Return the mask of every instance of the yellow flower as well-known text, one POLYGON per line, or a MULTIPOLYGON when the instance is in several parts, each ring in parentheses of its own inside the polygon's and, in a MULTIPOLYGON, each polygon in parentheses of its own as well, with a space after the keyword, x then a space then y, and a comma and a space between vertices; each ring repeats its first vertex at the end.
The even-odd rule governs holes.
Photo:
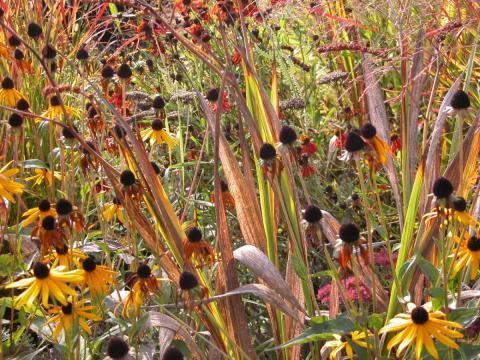
POLYGON ((61 175, 59 172, 46 169, 34 169, 35 175, 32 176, 25 179, 26 181, 30 181, 35 180, 33 186, 35 186, 39 185, 43 182, 48 183, 49 186, 52 186, 53 183, 55 178, 59 180, 61 180, 61 175))
POLYGON ((66 271, 64 267, 50 268, 42 262, 36 262, 33 266, 34 277, 27 278, 11 283, 6 286, 7 289, 14 288, 22 288, 27 287, 27 289, 15 298, 14 304, 17 309, 24 305, 31 306, 37 297, 41 294, 42 304, 46 307, 50 306, 48 300, 50 295, 63 305, 67 304, 66 295, 70 295, 75 296, 75 291, 65 283, 81 283, 84 279, 82 270, 66 271))
POLYGON ((479 225, 479 222, 476 220, 468 213, 466 200, 462 197, 455 197, 452 202, 453 216, 454 220, 455 220, 462 224, 467 225, 474 228, 479 225))
POLYGON ((47 324, 53 323, 57 324, 51 336, 57 341, 62 330, 66 333, 72 329, 76 320, 80 326, 88 335, 92 335, 92 332, 86 321, 88 319, 95 321, 101 320, 101 316, 91 313, 90 311, 95 309, 95 306, 91 305, 85 305, 87 301, 85 298, 77 302, 68 302, 67 305, 55 307, 49 310, 49 314, 56 314, 47 321, 47 324))
POLYGON ((371 336, 363 331, 353 331, 352 333, 344 335, 340 335, 334 334, 335 340, 327 341, 324 346, 328 348, 332 348, 329 358, 332 360, 336 358, 338 353, 340 353, 344 348, 349 359, 353 359, 353 350, 347 339, 348 338, 359 346, 364 348, 368 348, 371 346, 365 341, 364 341, 366 337, 371 336))
POLYGON ((382 165, 386 163, 388 158, 387 155, 392 153, 391 149, 388 144, 377 135, 377 131, 375 127, 370 123, 366 123, 361 127, 360 132, 362 136, 375 152, 376 156, 376 160, 382 165))
MULTIPOLYGON (((480 262, 480 238, 475 236, 471 236, 468 240, 464 239, 463 241, 459 238, 455 236, 455 241, 459 243, 459 247, 458 252, 454 252, 458 255, 454 264, 452 276, 456 274, 461 271, 465 268, 470 268, 470 279, 475 280, 478 275, 479 266, 480 262)), ((456 254, 452 254, 453 257, 456 254)))
POLYGON ((44 261, 48 262, 53 260, 52 267, 63 266, 67 271, 71 269, 70 268, 71 263, 80 260, 87 258, 87 255, 78 249, 69 249, 67 245, 64 244, 63 247, 55 247, 54 251, 44 257, 44 261))
POLYGON ((156 119, 152 121, 151 127, 141 131, 142 140, 145 141, 149 139, 151 144, 156 141, 159 145, 160 144, 166 143, 169 149, 174 148, 177 142, 173 136, 165 129, 163 121, 159 119, 156 119))
MULTIPOLYGON (((42 117, 54 120, 57 120, 61 118, 64 114, 64 112, 61 105, 60 104, 60 99, 55 95, 50 98, 49 105, 48 109, 43 113, 41 115, 42 117)), ((67 114, 67 115, 72 116, 76 116, 77 114, 77 110, 71 107, 65 105, 64 107, 67 114)), ((42 118, 36 118, 35 121, 40 123, 41 119, 42 118)))
POLYGON ((22 222, 22 227, 26 227, 38 220, 39 224, 47 216, 56 216, 56 212, 55 208, 51 207, 50 202, 46 199, 40 201, 37 207, 30 209, 23 213, 22 217, 26 218, 22 222))
POLYGON ((144 294, 141 289, 141 284, 137 282, 133 286, 129 292, 123 303, 122 316, 127 319, 130 318, 130 309, 133 308, 133 313, 135 317, 138 316, 141 307, 144 301, 144 294))
POLYGON ((90 291, 93 296, 105 294, 109 288, 109 286, 115 282, 115 277, 118 273, 105 266, 97 265, 92 257, 87 257, 81 262, 81 266, 83 270, 84 278, 84 286, 88 286, 90 291))
POLYGON ((10 107, 15 107, 19 99, 25 98, 21 93, 14 88, 14 84, 12 78, 6 77, 1 81, 0 96, 0 104, 10 107))
POLYGON ((5 44, 1 43, 0 44, 0 57, 8 60, 12 59, 12 57, 9 51, 9 49, 5 44))
POLYGON ((103 206, 102 211, 102 215, 106 222, 107 221, 112 221, 113 218, 115 214, 116 214, 119 221, 123 224, 125 224, 125 219, 122 210, 123 206, 121 205, 120 200, 116 197, 115 196, 112 203, 108 203, 103 206))
POLYGON ((439 354, 432 340, 432 336, 447 347, 456 349, 460 346, 451 339, 464 338, 460 332, 449 328, 456 328, 461 329, 462 325, 458 323, 445 320, 445 314, 439 311, 431 312, 431 302, 418 307, 412 303, 407 304, 408 313, 401 313, 389 321, 389 323, 380 330, 380 334, 394 331, 398 332, 389 342, 387 345, 389 352, 394 346, 399 345, 396 352, 397 358, 405 350, 415 343, 415 355, 417 360, 421 358, 422 349, 425 347, 429 354, 435 359, 439 359, 439 354))
POLYGON ((19 168, 14 168, 7 170, 5 169, 11 164, 9 163, 4 166, 4 167, 0 169, 0 197, 2 197, 13 203, 15 202, 14 198, 13 198, 12 194, 16 194, 20 195, 23 191, 24 185, 16 182, 10 179, 9 178, 15 175, 19 172, 19 168))

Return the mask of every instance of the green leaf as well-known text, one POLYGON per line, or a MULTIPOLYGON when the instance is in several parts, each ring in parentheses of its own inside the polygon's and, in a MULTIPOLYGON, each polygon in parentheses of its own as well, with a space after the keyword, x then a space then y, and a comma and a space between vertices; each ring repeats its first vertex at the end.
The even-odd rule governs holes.
POLYGON ((303 280, 307 280, 308 276, 308 273, 306 268, 302 261, 297 255, 293 255, 292 258, 292 263, 295 271, 298 276, 303 280))
POLYGON ((23 162, 23 167, 26 168, 33 168, 46 169, 48 168, 46 164, 42 161, 38 159, 28 159, 23 162))
POLYGON ((454 310, 449 313, 447 317, 449 321, 452 321, 457 322, 465 326, 474 320, 478 315, 478 309, 476 308, 470 308, 462 307, 454 310))
POLYGON ((2 254, 4 255, 0 255, 0 276, 4 277, 8 277, 12 272, 12 267, 13 257, 9 254, 2 254))
POLYGON ((440 275, 438 269, 433 266, 430 262, 423 258, 423 257, 419 256, 418 259, 418 264, 422 271, 426 276, 431 283, 435 285, 436 285, 440 275))
POLYGON ((367 321, 368 327, 374 329, 374 330, 378 330, 383 326, 385 318, 385 313, 379 314, 375 313, 368 316, 367 321))

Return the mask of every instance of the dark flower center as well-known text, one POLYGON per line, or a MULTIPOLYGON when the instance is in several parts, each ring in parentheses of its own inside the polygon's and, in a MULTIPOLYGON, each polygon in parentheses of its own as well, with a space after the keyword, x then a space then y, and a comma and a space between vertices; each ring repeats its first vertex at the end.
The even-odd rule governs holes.
POLYGON ((62 255, 66 255, 68 251, 68 246, 66 245, 61 246, 63 247, 55 247, 55 249, 57 253, 57 254, 62 255))
POLYGON ((17 60, 23 60, 25 57, 24 53, 19 49, 15 49, 14 54, 14 58, 17 60))
POLYGON ((453 204, 452 204, 455 211, 462 212, 466 211, 467 205, 466 200, 462 197, 457 197, 453 202, 453 204))
POLYGON ((13 113, 9 116, 8 121, 9 125, 14 128, 17 128, 23 125, 23 117, 20 115, 16 113, 13 113))
POLYGON ((162 360, 182 360, 185 358, 184 357, 181 351, 177 348, 173 346, 169 346, 166 350, 163 356, 162 360))
POLYGON ((37 24, 33 22, 32 22, 28 24, 27 31, 28 36, 32 38, 38 38, 42 33, 42 28, 37 24))
POLYGON ((345 149, 349 152, 356 152, 362 150, 365 144, 363 140, 358 134, 357 132, 353 131, 352 131, 348 133, 345 144, 345 149))
POLYGON ((95 260, 91 257, 89 257, 85 259, 82 264, 84 270, 88 272, 92 272, 96 269, 96 265, 97 267, 95 260))
POLYGON ((411 318, 414 323, 418 325, 421 325, 426 323, 429 319, 429 315, 427 311, 423 307, 419 306, 412 310, 411 314, 411 318))
POLYGON ((303 216, 306 221, 311 224, 316 223, 321 220, 323 215, 322 214, 321 210, 318 206, 312 205, 310 205, 306 207, 304 212, 304 216, 303 216))
POLYGON ((62 310, 63 314, 67 315, 71 315, 73 311, 73 307, 71 303, 67 303, 69 304, 62 306, 62 310))
POLYGON ((102 69, 101 74, 102 77, 106 79, 109 79, 113 77, 114 76, 114 72, 113 68, 109 65, 105 65, 102 69))
POLYGON ((136 179, 135 176, 132 171, 128 170, 125 170, 121 173, 120 178, 120 182, 125 186, 131 186, 135 183, 136 179))
POLYGON ((34 276, 38 279, 44 279, 48 277, 49 275, 49 271, 50 271, 47 265, 41 262, 36 262, 35 264, 34 262, 33 268, 34 276))
POLYGON ((2 80, 1 87, 6 90, 10 90, 14 88, 14 84, 13 80, 10 77, 6 77, 2 80))
POLYGON ((457 90, 452 97, 450 104, 451 107, 457 110, 466 109, 470 106, 470 100, 468 94, 466 93, 462 90, 457 90))
POLYGON ((123 79, 127 79, 131 77, 132 75, 132 71, 129 65, 124 63, 125 64, 121 64, 117 71, 117 74, 119 78, 123 79))
POLYGON ((21 111, 27 111, 29 108, 29 104, 27 100, 23 98, 22 98, 17 101, 16 108, 21 111))
POLYGON ((121 205, 121 201, 120 201, 119 197, 117 197, 115 196, 112 201, 113 203, 113 204, 117 205, 121 205))
POLYGON ((187 233, 187 237, 190 242, 198 242, 202 240, 202 232, 196 227, 192 227, 194 228, 189 229, 187 233))
POLYGON ((219 89, 217 88, 213 88, 209 90, 206 95, 206 99, 211 102, 214 102, 218 100, 219 94, 219 89))
POLYGON ((21 40, 15 35, 13 35, 8 38, 8 44, 13 47, 17 47, 21 45, 21 40))
POLYGON ((196 277, 193 273, 186 271, 185 271, 180 275, 179 284, 181 289, 184 290, 191 290, 198 286, 198 281, 196 277))
POLYGON ((76 59, 81 61, 88 60, 89 56, 89 55, 88 51, 84 48, 83 47, 79 49, 76 54, 76 59))
POLYGON ((148 278, 151 274, 151 269, 148 265, 144 264, 143 264, 139 266, 137 270, 137 274, 140 278, 144 279, 148 278))
POLYGON ((359 228, 353 223, 349 222, 341 225, 339 231, 339 236, 341 240, 346 242, 349 243, 353 243, 359 240, 360 236, 360 233, 359 228))
POLYGON ((441 177, 437 179, 436 179, 433 185, 433 192, 436 197, 440 199, 448 198, 453 192, 454 191, 453 186, 450 181, 446 178, 445 177, 441 177))
POLYGON ((360 130, 361 134, 364 138, 369 139, 373 138, 376 134, 377 132, 375 126, 370 123, 367 123, 363 125, 360 130))
POLYGON ((470 251, 475 252, 480 250, 480 238, 479 238, 475 236, 471 236, 467 243, 467 247, 470 251))
POLYGON ((43 229, 48 230, 46 231, 51 231, 55 229, 55 221, 56 221, 54 217, 49 215, 50 216, 46 216, 42 221, 42 225, 43 229))
POLYGON ((50 200, 44 199, 40 201, 38 205, 38 209, 42 212, 46 212, 51 209, 51 205, 49 201, 50 200))
POLYGON ((68 215, 73 211, 73 207, 71 203, 71 202, 66 199, 59 199, 56 203, 56 210, 59 215, 64 215, 64 216, 68 215))
POLYGON ((53 106, 59 106, 60 104, 60 100, 58 96, 56 95, 55 95, 50 98, 50 105, 53 106))
POLYGON ((162 120, 158 119, 156 119, 152 121, 151 126, 153 130, 158 131, 163 129, 164 128, 164 124, 162 120))
POLYGON ((152 103, 152 107, 157 110, 162 109, 165 107, 165 103, 164 99, 160 96, 156 96, 153 101, 152 103))
POLYGON ((128 354, 129 350, 129 346, 128 345, 122 338, 115 336, 110 338, 108 343, 107 352, 108 356, 112 358, 113 359, 120 359, 124 357, 128 354))
POLYGON ((282 144, 289 145, 293 144, 297 139, 297 135, 295 131, 292 127, 286 125, 281 128, 279 135, 279 139, 282 144))
POLYGON ((56 57, 57 53, 56 49, 50 45, 46 45, 42 51, 42 55, 47 59, 53 59, 56 57))
POLYGON ((266 160, 271 160, 275 158, 276 156, 276 150, 274 146, 272 144, 268 143, 265 143, 261 146, 259 154, 261 159, 266 160))

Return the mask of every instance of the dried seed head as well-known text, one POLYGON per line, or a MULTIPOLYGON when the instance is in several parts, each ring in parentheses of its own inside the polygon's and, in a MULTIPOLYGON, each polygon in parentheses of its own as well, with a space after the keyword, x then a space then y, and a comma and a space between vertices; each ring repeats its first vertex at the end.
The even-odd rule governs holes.
POLYGON ((297 135, 295 131, 291 126, 285 125, 286 126, 282 126, 282 127, 279 134, 279 138, 281 143, 286 145, 290 145, 294 143, 297 139, 297 135))
POLYGON ((28 24, 27 28, 27 32, 28 36, 34 39, 36 39, 42 35, 42 30, 41 26, 33 22, 32 22, 28 24))
POLYGON ((107 353, 110 358, 115 359, 115 360, 124 358, 128 353, 129 351, 129 345, 122 338, 116 336, 110 337, 108 342, 107 353))
POLYGON ((457 90, 452 97, 450 102, 450 106, 454 109, 459 110, 466 109, 471 106, 470 105, 470 100, 468 94, 462 90, 457 90))
POLYGON ((58 214, 62 216, 66 216, 70 214, 73 210, 73 207, 70 201, 66 199, 60 199, 56 202, 56 206, 55 207, 58 214))
POLYGON ((130 186, 134 185, 136 180, 135 176, 133 172, 129 170, 125 170, 121 173, 120 177, 120 181, 122 185, 126 186, 130 186))
POLYGON ((151 269, 148 265, 144 264, 143 264, 138 267, 137 272, 138 277, 140 277, 141 279, 145 279, 148 278, 151 274, 151 269))
POLYGON ((185 271, 180 275, 179 284, 181 289, 184 290, 191 290, 198 286, 198 282, 197 278, 193 273, 186 271, 185 271))
POLYGON ((117 70, 117 76, 121 79, 129 79, 132 75, 132 71, 129 65, 125 63, 122 63, 117 70))
POLYGON ((34 276, 38 279, 46 279, 49 275, 49 271, 50 271, 49 267, 45 264, 41 262, 35 262, 32 267, 33 268, 34 276))
POLYGON ((360 232, 358 227, 354 224, 350 222, 341 225, 339 231, 339 236, 342 241, 349 243, 353 243, 358 241, 360 237, 360 232))
POLYGON ((162 358, 162 360, 182 360, 185 358, 184 357, 181 351, 177 348, 173 346, 169 346, 166 350, 162 358))
POLYGON ((50 210, 51 209, 51 205, 49 200, 45 199, 42 199, 38 204, 38 209, 42 212, 46 212, 50 210))
POLYGON ((479 238, 475 236, 471 236, 468 241, 467 244, 467 248, 471 251, 473 252, 480 251, 480 238, 479 238))
POLYGON ((13 128, 18 128, 22 126, 23 124, 23 117, 20 115, 16 113, 12 113, 9 117, 8 120, 8 124, 13 128))
POLYGON ((211 102, 214 102, 218 100, 219 96, 219 89, 217 88, 212 88, 207 92, 206 97, 206 99, 211 102))
POLYGON ((375 127, 375 126, 370 123, 366 123, 361 127, 360 131, 362 136, 367 139, 371 139, 372 138, 376 135, 377 131, 375 127))
POLYGON ((349 152, 353 153, 361 150, 364 148, 365 144, 362 138, 360 137, 356 131, 352 131, 348 133, 345 144, 345 149, 349 152))
POLYGON ((193 227, 188 230, 186 236, 187 234, 188 241, 194 243, 201 241, 203 236, 202 233, 198 227, 193 227))
POLYGON ((421 306, 419 306, 412 310, 411 315, 411 319, 415 324, 420 325, 425 324, 429 319, 429 315, 427 310, 421 306))
POLYGON ((165 103, 164 99, 160 96, 159 95, 154 98, 152 103, 152 107, 157 110, 163 109, 165 107, 165 103))
POLYGON ((29 107, 29 104, 27 100, 23 98, 22 98, 18 100, 16 106, 17 110, 24 111, 28 111, 29 107))
POLYGON ((101 75, 104 79, 109 79, 113 78, 114 74, 114 72, 113 68, 109 65, 107 64, 102 68, 101 75))
POLYGON ((433 185, 433 192, 436 197, 440 199, 444 199, 449 197, 453 192, 454 191, 453 186, 450 181, 446 178, 445 177, 441 177, 436 180, 435 181, 433 185))
POLYGON ((466 200, 462 197, 456 197, 453 201, 452 206, 455 211, 462 212, 466 211, 467 205, 466 200))
POLYGON ((44 58, 50 60, 54 59, 57 55, 57 51, 56 50, 53 46, 48 44, 48 45, 45 46, 42 51, 42 54, 44 58))
POLYGON ((260 150, 259 155, 262 160, 267 160, 265 161, 272 160, 276 157, 277 153, 275 148, 272 144, 268 143, 264 143, 261 147, 260 150))
POLYGON ((305 208, 303 216, 305 220, 306 221, 311 224, 317 223, 317 222, 321 220, 323 216, 321 210, 318 206, 312 205, 310 205, 305 208))
POLYGON ((55 219, 53 216, 49 215, 50 216, 46 216, 42 221, 42 228, 47 231, 51 231, 55 229, 56 220, 55 219))

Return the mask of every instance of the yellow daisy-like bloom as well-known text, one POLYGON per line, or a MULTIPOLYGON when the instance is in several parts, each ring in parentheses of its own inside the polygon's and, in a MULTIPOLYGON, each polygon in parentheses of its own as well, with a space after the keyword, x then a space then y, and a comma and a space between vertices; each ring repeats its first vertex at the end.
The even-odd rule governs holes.
POLYGON ((133 313, 136 318, 139 313, 141 307, 144 301, 144 294, 141 289, 141 284, 138 282, 136 282, 128 294, 123 303, 122 316, 127 319, 130 318, 130 309, 133 308, 133 313))
POLYGON ((56 209, 51 206, 50 202, 46 199, 40 201, 37 207, 30 209, 23 213, 22 217, 25 218, 22 223, 22 227, 26 227, 38 220, 39 225, 46 216, 56 216, 56 209))
POLYGON ((88 256, 82 251, 78 249, 69 249, 67 245, 64 244, 63 247, 55 247, 54 251, 44 257, 44 261, 47 262, 53 261, 52 263, 52 267, 63 266, 67 271, 70 270, 70 266, 72 262, 74 263, 87 258, 88 256))
POLYGON ((165 129, 163 121, 159 119, 156 119, 152 121, 151 127, 141 131, 142 140, 146 142, 149 138, 152 145, 155 141, 159 144, 166 143, 169 149, 174 148, 177 142, 173 136, 165 129))
POLYGON ((348 341, 348 339, 354 342, 359 346, 364 348, 368 348, 371 346, 364 340, 371 334, 368 334, 363 331, 354 331, 349 334, 341 335, 333 334, 335 340, 327 341, 324 346, 327 348, 332 348, 329 358, 332 360, 338 355, 344 348, 349 359, 353 359, 354 354, 351 346, 348 341))
POLYGON ((105 220, 109 222, 113 220, 114 215, 117 215, 118 220, 123 224, 125 224, 125 218, 122 211, 123 207, 120 202, 120 200, 116 197, 115 196, 112 203, 108 203, 103 206, 102 211, 102 215, 105 220))
POLYGON ((439 359, 439 354, 432 340, 432 336, 441 343, 450 348, 456 349, 460 346, 452 339, 463 338, 463 334, 450 328, 462 329, 462 325, 455 322, 445 320, 445 314, 439 311, 431 312, 431 302, 418 307, 412 303, 407 304, 408 313, 401 313, 389 321, 389 323, 380 330, 380 334, 386 333, 394 331, 398 333, 391 339, 387 345, 389 351, 394 347, 398 345, 396 354, 399 358, 401 353, 415 343, 415 356, 417 360, 421 358, 422 349, 425 347, 429 354, 435 359, 439 359))
POLYGON ((17 194, 19 195, 23 193, 24 185, 16 182, 10 179, 19 172, 19 168, 14 168, 7 170, 7 167, 11 164, 9 163, 4 166, 4 167, 0 169, 0 197, 2 197, 13 203, 16 202, 15 201, 12 195, 17 194))
MULTIPOLYGON (((42 117, 54 120, 57 120, 61 118, 64 114, 64 112, 61 105, 60 104, 60 99, 55 95, 50 98, 49 104, 50 104, 48 108, 45 112, 41 114, 42 117)), ((76 116, 77 112, 77 110, 71 107, 65 105, 64 107, 67 114, 67 115, 72 116, 76 116)), ((37 123, 43 121, 39 118, 34 119, 37 123)))
POLYGON ((452 203, 453 219, 457 221, 462 224, 467 225, 474 228, 479 225, 479 222, 476 220, 468 213, 466 200, 462 197, 455 197, 452 203))
POLYGON ((49 186, 52 186, 53 183, 55 178, 59 180, 61 180, 61 175, 59 172, 46 169, 40 169, 36 168, 38 169, 34 169, 35 175, 32 176, 25 179, 26 181, 30 181, 35 180, 33 184, 33 186, 35 186, 39 185, 43 182, 48 183, 49 186))
POLYGON ((67 305, 55 307, 49 310, 49 314, 56 314, 47 321, 47 324, 54 323, 56 326, 51 336, 57 341, 62 330, 66 333, 72 329, 76 320, 80 326, 88 335, 92 335, 92 331, 86 321, 88 319, 94 321, 98 321, 102 319, 99 315, 90 312, 96 308, 92 305, 85 305, 87 301, 85 298, 76 302, 68 302, 67 305))
POLYGON ((377 135, 377 131, 375 127, 370 123, 366 123, 361 127, 360 132, 362 136, 373 149, 375 151, 377 160, 382 165, 387 162, 387 155, 392 153, 391 149, 387 143, 379 137, 377 135))
POLYGON ((97 265, 92 257, 87 257, 81 262, 81 266, 83 270, 84 278, 84 286, 87 286, 93 296, 99 295, 106 294, 108 290, 110 285, 114 283, 117 273, 106 266, 97 265))
POLYGON ((45 307, 49 307, 49 296, 52 295, 52 297, 63 305, 67 305, 66 295, 75 296, 75 291, 65 283, 81 283, 84 279, 82 270, 66 271, 64 267, 50 268, 42 262, 36 262, 33 266, 34 277, 27 278, 11 283, 6 286, 7 289, 14 288, 22 288, 27 287, 27 289, 15 298, 14 303, 16 309, 20 308, 26 304, 29 308, 41 293, 42 303, 45 307))
POLYGON ((12 79, 6 76, 1 82, 0 95, 0 103, 5 106, 11 107, 15 107, 19 99, 25 98, 19 91, 14 88, 14 83, 12 79))
MULTIPOLYGON (((457 243, 459 243, 459 247, 458 252, 455 252, 457 255, 454 265, 452 274, 454 276, 465 268, 470 267, 470 279, 475 280, 478 275, 479 266, 480 262, 480 237, 472 236, 467 240, 462 241, 458 236, 454 238, 457 243)), ((455 254, 451 255, 454 256, 455 254)))

